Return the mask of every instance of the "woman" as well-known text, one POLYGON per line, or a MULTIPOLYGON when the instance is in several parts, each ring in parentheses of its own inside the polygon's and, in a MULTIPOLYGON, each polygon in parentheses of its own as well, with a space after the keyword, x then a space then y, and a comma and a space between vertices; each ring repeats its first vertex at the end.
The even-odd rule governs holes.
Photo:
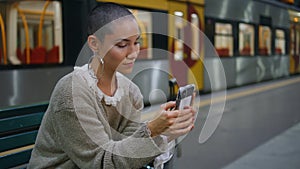
POLYGON ((138 87, 120 73, 130 73, 139 52, 139 43, 140 33, 137 22, 131 12, 124 7, 113 3, 104 3, 100 6, 97 6, 90 14, 88 22, 88 35, 87 44, 94 54, 87 65, 80 67, 75 67, 74 71, 62 78, 57 84, 52 94, 49 105, 42 122, 32 154, 28 168, 106 168, 140 168, 144 165, 154 160, 157 165, 165 161, 164 158, 155 158, 169 151, 168 143, 176 138, 189 132, 193 127, 195 112, 190 106, 181 111, 175 110, 170 112, 171 108, 175 106, 175 102, 169 102, 161 106, 161 114, 153 120, 145 123, 140 122, 140 112, 143 107, 143 99, 138 87))

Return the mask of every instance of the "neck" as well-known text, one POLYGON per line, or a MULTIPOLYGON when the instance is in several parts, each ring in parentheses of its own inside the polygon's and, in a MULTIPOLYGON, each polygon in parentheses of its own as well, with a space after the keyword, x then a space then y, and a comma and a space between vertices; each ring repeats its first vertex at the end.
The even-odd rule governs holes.
POLYGON ((105 94, 109 96, 113 96, 117 89, 117 82, 115 73, 111 76, 102 76, 101 79, 98 79, 98 83, 97 85, 101 91, 105 94))
POLYGON ((105 94, 109 96, 113 96, 117 89, 116 71, 110 71, 106 69, 105 70, 105 65, 103 68, 103 66, 97 59, 93 59, 91 65, 95 73, 97 78, 98 78, 98 82, 97 85, 100 90, 105 94))

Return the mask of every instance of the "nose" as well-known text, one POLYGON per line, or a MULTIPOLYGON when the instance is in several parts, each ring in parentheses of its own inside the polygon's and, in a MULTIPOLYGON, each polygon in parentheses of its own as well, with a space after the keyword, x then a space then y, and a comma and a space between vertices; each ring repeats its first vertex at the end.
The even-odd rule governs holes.
POLYGON ((140 50, 139 46, 133 45, 135 46, 132 46, 130 51, 126 58, 129 59, 131 59, 132 60, 137 58, 140 50))
POLYGON ((127 55, 127 57, 126 58, 130 60, 135 60, 137 58, 138 54, 138 52, 132 52, 131 54, 127 55))

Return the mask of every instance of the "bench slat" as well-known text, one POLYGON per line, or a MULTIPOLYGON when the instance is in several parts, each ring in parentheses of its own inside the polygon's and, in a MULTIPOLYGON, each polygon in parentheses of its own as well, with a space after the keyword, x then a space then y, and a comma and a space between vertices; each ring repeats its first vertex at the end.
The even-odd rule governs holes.
POLYGON ((28 105, 24 106, 12 107, 4 109, 0 109, 0 119, 2 119, 12 117, 23 115, 35 113, 41 112, 45 112, 48 106, 48 103, 42 103, 40 104, 28 105))
POLYGON ((35 142, 36 137, 38 132, 38 130, 34 130, 36 131, 33 131, 22 133, 15 135, 14 135, 3 137, 0 138, 0 143, 1 147, 0 148, 0 152, 6 151, 9 150, 21 147, 28 145, 34 144, 35 142))
POLYGON ((44 114, 44 112, 39 112, 37 113, 31 114, 19 116, 2 119, 0 119, 0 133, 2 133, 10 131, 19 129, 23 129, 27 127, 35 126, 39 126, 41 122, 42 118, 44 114))
POLYGON ((28 163, 29 162, 32 150, 33 149, 28 149, 30 150, 27 150, 4 156, 1 156, 0 159, 1 168, 6 169, 4 168, 9 168, 17 166, 28 163))

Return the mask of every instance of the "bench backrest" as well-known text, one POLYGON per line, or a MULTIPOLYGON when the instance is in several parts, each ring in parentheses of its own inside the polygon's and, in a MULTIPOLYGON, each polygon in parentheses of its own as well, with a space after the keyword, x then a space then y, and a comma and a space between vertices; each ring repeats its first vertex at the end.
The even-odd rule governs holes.
POLYGON ((31 153, 37 134, 43 116, 48 106, 48 103, 42 103, 44 104, 32 105, 23 107, 19 107, 0 110, 0 160, 1 168, 9 168, 28 163, 31 153))

